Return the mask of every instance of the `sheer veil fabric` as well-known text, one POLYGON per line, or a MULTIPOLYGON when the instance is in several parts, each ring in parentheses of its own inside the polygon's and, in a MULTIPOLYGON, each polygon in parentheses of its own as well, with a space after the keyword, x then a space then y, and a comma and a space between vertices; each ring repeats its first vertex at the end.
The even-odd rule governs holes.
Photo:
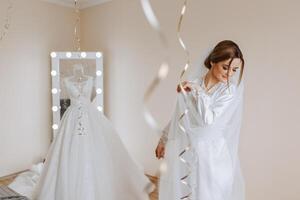
POLYGON ((165 162, 168 169, 161 173, 159 191, 159 200, 179 199, 191 193, 191 200, 244 200, 244 180, 241 172, 238 152, 239 138, 242 118, 243 96, 244 87, 242 81, 239 85, 234 78, 229 84, 221 82, 215 85, 208 94, 204 89, 204 76, 207 72, 204 68, 192 75, 197 78, 190 81, 195 85, 194 89, 185 96, 181 93, 178 93, 175 109, 172 118, 165 131, 166 145, 165 162), (191 142, 191 149, 184 154, 184 159, 187 161, 187 165, 180 161, 179 156, 180 152, 191 142), (189 186, 181 183, 180 179, 190 172, 187 182, 189 186), (183 133, 179 126, 179 122, 185 129, 187 134, 183 133), (180 116, 184 113, 187 108, 188 114, 180 120, 180 116))

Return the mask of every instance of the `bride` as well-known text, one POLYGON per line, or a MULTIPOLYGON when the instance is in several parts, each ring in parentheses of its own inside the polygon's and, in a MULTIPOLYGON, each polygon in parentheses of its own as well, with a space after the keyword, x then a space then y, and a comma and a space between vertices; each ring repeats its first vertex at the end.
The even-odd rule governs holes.
POLYGON ((33 199, 42 200, 146 200, 153 187, 143 172, 129 155, 109 120, 91 103, 91 97, 93 85, 93 78, 84 74, 83 67, 74 66, 74 76, 65 78, 63 82, 67 90, 68 95, 71 100, 71 104, 64 114, 62 118, 58 132, 48 152, 42 172, 38 182, 34 189, 33 195, 33 199))
POLYGON ((160 177, 159 200, 183 199, 200 200, 244 200, 244 184, 240 169, 238 155, 238 144, 241 121, 241 115, 243 99, 243 88, 242 77, 244 66, 244 61, 242 53, 237 44, 228 40, 219 42, 206 59, 204 63, 209 72, 202 72, 195 80, 188 82, 183 82, 177 89, 178 95, 176 108, 172 119, 165 130, 163 135, 156 149, 156 154, 157 158, 165 158, 167 169, 160 177), (236 71, 240 71, 238 79, 234 81, 236 71))

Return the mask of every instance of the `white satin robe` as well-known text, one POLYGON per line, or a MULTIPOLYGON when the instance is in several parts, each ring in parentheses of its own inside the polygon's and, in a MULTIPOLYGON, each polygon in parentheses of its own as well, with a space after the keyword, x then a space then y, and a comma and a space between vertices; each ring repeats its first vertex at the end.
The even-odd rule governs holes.
POLYGON ((161 174, 159 193, 159 200, 179 199, 187 195, 193 200, 244 200, 244 185, 239 165, 239 161, 237 153, 241 118, 242 90, 233 84, 219 83, 212 88, 208 94, 204 90, 204 78, 193 81, 198 87, 188 94, 186 101, 181 93, 178 96, 175 112, 172 120, 169 124, 162 138, 166 143, 165 161, 167 165, 167 170, 161 174), (191 150, 185 153, 183 157, 189 164, 184 164, 179 158, 179 154, 184 148, 188 146, 188 138, 191 143, 191 150), (177 127, 179 123, 183 125, 188 134, 188 137, 177 127), (179 117, 188 107, 189 112, 180 122, 179 117), (183 176, 189 174, 186 180, 189 186, 183 184, 180 180, 183 176))

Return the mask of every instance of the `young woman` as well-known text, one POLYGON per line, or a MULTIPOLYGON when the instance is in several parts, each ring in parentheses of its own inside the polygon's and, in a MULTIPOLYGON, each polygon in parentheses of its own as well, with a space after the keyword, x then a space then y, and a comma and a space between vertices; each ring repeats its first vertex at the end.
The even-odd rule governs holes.
POLYGON ((175 112, 171 121, 168 125, 163 134, 156 149, 156 154, 157 158, 164 158, 166 163, 167 169, 160 177, 160 181, 159 200, 181 199, 184 198, 195 200, 244 200, 244 184, 240 169, 238 155, 238 145, 242 113, 243 91, 242 77, 244 68, 244 62, 243 55, 238 45, 232 41, 227 40, 219 42, 206 59, 204 64, 208 71, 199 75, 196 80, 183 82, 181 87, 177 86, 178 97, 175 112))

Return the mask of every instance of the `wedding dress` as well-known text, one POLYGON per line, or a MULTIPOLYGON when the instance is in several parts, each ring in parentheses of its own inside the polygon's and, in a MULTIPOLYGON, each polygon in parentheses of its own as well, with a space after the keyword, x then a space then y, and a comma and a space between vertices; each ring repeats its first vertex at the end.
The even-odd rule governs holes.
POLYGON ((88 77, 87 80, 80 82, 74 82, 68 78, 64 79, 64 83, 72 103, 63 116, 58 132, 48 152, 42 173, 34 190, 34 199, 41 200, 144 200, 148 199, 148 194, 154 188, 147 178, 143 173, 142 169, 138 167, 137 163, 131 158, 109 120, 91 103, 91 97, 93 85, 93 77, 88 77))
POLYGON ((182 197, 189 196, 187 199, 196 200, 244 200, 244 181, 241 173, 238 155, 238 147, 241 121, 242 115, 243 87, 242 83, 239 85, 232 83, 229 84, 220 82, 215 85, 209 93, 204 90, 204 77, 192 81, 196 87, 185 96, 181 93, 178 94, 177 102, 174 115, 165 132, 162 138, 166 143, 165 162, 167 169, 160 175, 159 200, 181 199, 182 197), (182 160, 179 155, 187 147, 191 147, 182 156, 182 160), (182 119, 181 116, 187 110, 189 111, 182 119), (180 126, 184 127, 186 132, 183 132, 180 126))

